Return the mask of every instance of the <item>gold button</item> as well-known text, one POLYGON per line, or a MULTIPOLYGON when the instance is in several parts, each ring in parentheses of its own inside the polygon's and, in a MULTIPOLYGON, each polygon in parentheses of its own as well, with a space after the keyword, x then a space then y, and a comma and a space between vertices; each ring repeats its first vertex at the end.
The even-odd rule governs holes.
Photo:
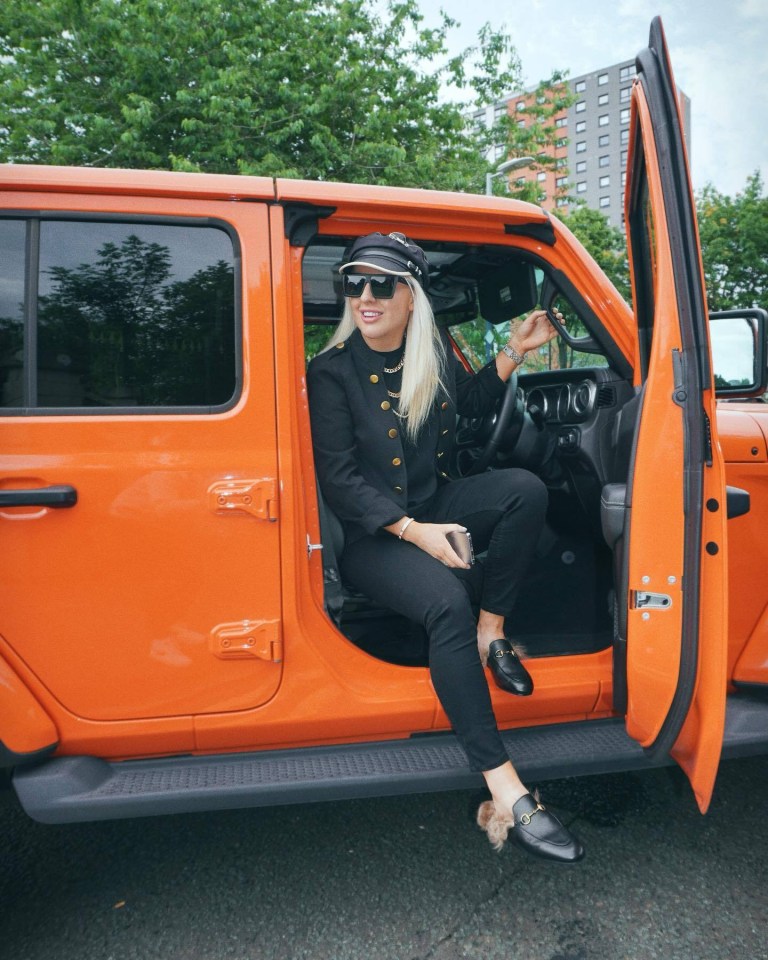
POLYGON ((447 428, 442 431, 442 435, 444 436, 448 434, 449 432, 448 428, 447 428))
POLYGON ((400 458, 399 457, 395 457, 394 459, 393 457, 392 464, 395 466, 400 466, 402 462, 400 458))
POLYGON ((345 342, 342 341, 342 342, 336 344, 336 348, 339 349, 343 349, 345 345, 345 342))
POLYGON ((371 383, 375 384, 379 382, 379 376, 375 374, 371 374, 369 378, 371 383))
POLYGON ((388 436, 393 439, 397 437, 398 436, 398 432, 395 428, 391 428, 388 432, 388 436))
POLYGON ((386 400, 381 403, 381 409, 386 411, 390 409, 391 405, 388 400, 387 402, 386 400))
POLYGON ((445 401, 441 404, 441 409, 445 411, 448 407, 448 403, 449 402, 445 401))
POLYGON ((403 492, 403 488, 399 485, 395 485, 393 488, 394 492, 398 493, 398 494, 403 492))

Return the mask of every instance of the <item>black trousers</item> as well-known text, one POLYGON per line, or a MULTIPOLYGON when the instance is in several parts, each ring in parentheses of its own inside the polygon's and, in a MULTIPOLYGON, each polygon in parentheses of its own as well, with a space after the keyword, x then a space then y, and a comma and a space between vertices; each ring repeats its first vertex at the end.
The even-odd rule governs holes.
MULTIPOLYGON (((509 759, 498 732, 484 670, 478 653, 476 624, 469 592, 462 582, 462 571, 449 568, 414 545, 385 532, 353 541, 344 551, 340 563, 342 579, 373 600, 424 626, 429 640, 429 666, 435 690, 474 771, 494 769, 509 759)), ((491 613, 510 615, 523 576, 533 554, 543 526, 547 502, 546 486, 532 473, 519 469, 505 469, 455 481, 441 487, 429 503, 415 514, 422 522, 459 523, 471 532, 476 553, 487 549, 480 606, 491 613)))

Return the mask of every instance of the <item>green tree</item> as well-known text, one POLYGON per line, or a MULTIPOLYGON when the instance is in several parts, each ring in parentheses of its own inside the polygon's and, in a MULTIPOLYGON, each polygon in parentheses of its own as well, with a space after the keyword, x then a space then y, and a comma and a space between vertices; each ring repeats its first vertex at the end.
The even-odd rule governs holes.
POLYGON ((631 289, 626 239, 623 232, 610 224, 605 216, 599 211, 581 204, 575 207, 567 214, 559 217, 575 235, 616 287, 627 302, 631 302, 631 289))
POLYGON ((510 122, 493 131, 478 131, 464 119, 467 110, 498 101, 506 90, 521 88, 519 63, 508 35, 485 26, 475 46, 449 58, 446 39, 455 22, 444 15, 436 27, 426 27, 415 0, 390 0, 383 9, 371 0, 15 0, 0 11, 0 96, 5 112, 0 128, 0 159, 10 161, 254 174, 482 191, 487 166, 484 147, 503 132, 509 153, 520 154, 510 122))
POLYGON ((705 278, 709 309, 717 310, 766 306, 768 299, 768 197, 763 195, 763 184, 760 174, 756 172, 748 178, 744 190, 732 197, 719 193, 710 183, 697 195, 697 210, 705 278))

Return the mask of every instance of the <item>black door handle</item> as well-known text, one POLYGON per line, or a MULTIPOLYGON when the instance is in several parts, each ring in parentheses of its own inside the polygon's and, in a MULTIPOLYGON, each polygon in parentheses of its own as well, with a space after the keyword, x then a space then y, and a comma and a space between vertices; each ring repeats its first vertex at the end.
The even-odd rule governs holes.
POLYGON ((38 506, 56 508, 66 508, 73 507, 77 502, 77 492, 74 487, 67 485, 53 485, 48 487, 25 489, 0 489, 0 507, 38 506))

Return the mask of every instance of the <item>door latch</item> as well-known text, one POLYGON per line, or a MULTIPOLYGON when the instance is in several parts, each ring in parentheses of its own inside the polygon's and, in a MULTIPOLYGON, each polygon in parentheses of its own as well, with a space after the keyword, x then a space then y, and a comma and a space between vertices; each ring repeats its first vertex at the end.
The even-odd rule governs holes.
POLYGON ((632 600, 631 604, 632 608, 648 610, 655 609, 669 609, 672 605, 672 599, 669 595, 642 591, 632 591, 632 600))

